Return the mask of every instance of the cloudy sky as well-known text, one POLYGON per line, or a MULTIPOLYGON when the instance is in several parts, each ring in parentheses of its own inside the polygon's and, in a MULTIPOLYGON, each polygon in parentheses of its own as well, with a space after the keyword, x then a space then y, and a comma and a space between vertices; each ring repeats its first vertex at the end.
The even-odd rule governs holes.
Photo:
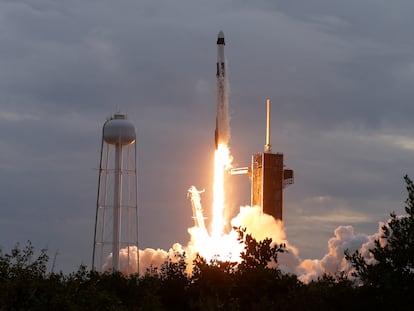
MULTIPOLYGON (((7 250, 17 242, 32 241, 36 248, 48 248, 51 255, 59 251, 55 268, 73 272, 81 263, 91 264, 101 128, 105 119, 117 110, 125 111, 137 129, 139 176, 140 248, 150 247, 168 249, 175 241, 185 245, 189 239, 187 228, 193 225, 191 206, 186 190, 192 185, 206 189, 202 202, 207 214, 211 203, 213 154, 214 150, 216 35, 222 29, 225 34, 230 86, 231 148, 236 166, 248 165, 252 154, 263 150, 264 141, 265 99, 272 98, 272 150, 284 153, 287 166, 295 170, 295 183, 285 191, 285 225, 289 242, 298 247, 302 258, 321 258, 326 251, 328 239, 338 225, 353 225, 357 233, 376 233, 379 221, 385 221, 392 210, 402 214, 406 195, 402 177, 405 173, 414 177, 414 103, 414 39, 412 35, 414 2, 406 0, 350 0, 242 1, 146 0, 142 1, 80 0, 0 0, 0 248, 7 250)), ((249 179, 236 175, 231 186, 232 208, 249 204, 249 179)))

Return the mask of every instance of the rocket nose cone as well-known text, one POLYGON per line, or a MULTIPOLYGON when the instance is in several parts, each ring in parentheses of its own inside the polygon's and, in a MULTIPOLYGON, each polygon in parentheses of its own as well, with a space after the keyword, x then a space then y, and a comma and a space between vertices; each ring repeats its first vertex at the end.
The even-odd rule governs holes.
POLYGON ((224 39, 224 35, 223 31, 220 31, 218 35, 217 41, 217 45, 218 44, 224 45, 225 43, 224 39))

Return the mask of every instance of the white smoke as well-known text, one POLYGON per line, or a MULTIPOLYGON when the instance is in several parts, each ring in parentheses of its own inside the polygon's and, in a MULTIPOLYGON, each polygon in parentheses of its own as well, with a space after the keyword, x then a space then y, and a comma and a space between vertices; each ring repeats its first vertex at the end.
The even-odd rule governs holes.
POLYGON ((368 236, 360 234, 355 235, 353 226, 339 226, 334 231, 335 236, 328 240, 328 253, 319 260, 306 259, 299 265, 298 270, 302 272, 299 277, 300 281, 307 283, 311 281, 316 280, 324 274, 329 274, 333 275, 340 271, 350 272, 351 268, 349 262, 345 259, 344 254, 345 250, 349 250, 350 253, 360 250, 362 246, 366 244, 369 240, 368 236))
MULTIPOLYGON (((219 237, 219 241, 211 237, 205 227, 199 227, 195 226, 188 229, 190 236, 190 240, 186 246, 182 247, 179 243, 175 243, 168 252, 164 250, 147 248, 143 250, 139 250, 139 271, 140 275, 150 272, 159 271, 161 266, 168 258, 173 259, 175 253, 185 253, 187 268, 187 273, 191 274, 194 260, 198 254, 208 258, 208 254, 215 254, 214 258, 223 261, 231 261, 240 262, 240 255, 245 245, 238 240, 239 235, 237 231, 233 229, 227 234, 219 237)), ((271 216, 262 213, 259 207, 253 207, 245 206, 240 208, 239 214, 231 220, 231 226, 238 228, 245 228, 247 233, 251 234, 255 239, 259 241, 268 237, 272 239, 272 245, 284 243, 288 252, 279 255, 279 267, 285 272, 293 273, 299 262, 298 252, 296 248, 290 245, 286 239, 284 229, 282 223, 276 220, 271 216)), ((127 274, 137 273, 137 246, 133 246, 128 248, 121 249, 119 258, 120 264, 120 272, 127 274)), ((109 271, 112 264, 112 253, 107 258, 103 268, 104 271, 109 271)))
POLYGON ((285 244, 287 252, 281 253, 278 256, 278 266, 283 272, 290 273, 295 273, 296 269, 300 262, 300 258, 298 256, 298 250, 287 241, 286 236, 282 222, 269 215, 262 213, 260 206, 249 207, 251 206, 245 206, 240 208, 240 212, 231 222, 232 226, 235 227, 246 228, 246 232, 249 233, 258 241, 264 240, 266 238, 271 238, 272 242, 271 246, 278 244, 285 244))
MULTIPOLYGON (((245 228, 247 233, 252 235, 258 241, 268 238, 272 239, 272 246, 276 244, 286 244, 286 252, 278 254, 278 266, 283 272, 297 275, 300 281, 307 283, 314 281, 326 274, 334 275, 339 272, 344 271, 347 276, 351 278, 352 268, 349 262, 345 258, 344 253, 347 249, 352 255, 357 249, 369 264, 375 261, 369 250, 375 248, 374 241, 379 238, 382 245, 386 242, 380 239, 383 233, 382 227, 385 223, 379 223, 378 232, 371 235, 357 234, 352 226, 340 225, 334 231, 334 236, 328 240, 328 252, 320 259, 301 259, 297 248, 293 246, 288 242, 282 222, 275 219, 271 216, 261 212, 260 207, 242 206, 238 215, 231 220, 232 227, 239 228, 245 228)), ((169 258, 174 261, 175 254, 185 254, 187 266, 187 274, 191 274, 194 260, 197 254, 203 256, 203 252, 215 250, 224 256, 216 258, 223 261, 227 260, 240 262, 240 253, 245 245, 238 240, 238 232, 233 229, 227 234, 221 237, 220 241, 216 241, 209 236, 207 229, 195 226, 188 229, 190 240, 185 247, 176 242, 168 251, 148 248, 139 251, 139 272, 141 276, 147 273, 155 273, 160 270, 161 265, 169 258), (235 245, 239 245, 236 249, 237 254, 231 254, 231 250, 235 250, 235 245)), ((120 271, 127 275, 137 272, 137 246, 129 247, 129 254, 127 248, 120 250, 120 271)), ((112 254, 110 254, 102 270, 110 270, 112 262, 112 254)))
MULTIPOLYGON (((156 273, 160 268, 163 263, 169 258, 174 258, 174 254, 178 253, 182 254, 184 252, 182 247, 179 243, 175 243, 169 250, 168 252, 161 249, 157 249, 147 248, 143 250, 139 250, 139 262, 137 263, 137 246, 131 246, 128 248, 124 248, 120 250, 119 256, 120 268, 120 272, 126 275, 134 274, 138 272, 138 265, 139 267, 139 274, 142 275, 156 273)), ((107 258, 105 263, 102 268, 103 271, 111 271, 112 263, 112 253, 110 253, 107 258)))
MULTIPOLYGON (((303 261, 298 268, 297 274, 302 282, 307 283, 311 281, 316 280, 325 273, 334 274, 337 272, 345 272, 348 277, 352 278, 352 273, 354 270, 344 257, 344 252, 347 248, 350 254, 351 254, 358 250, 366 262, 369 264, 375 263, 375 259, 370 251, 370 250, 375 248, 375 240, 379 240, 381 246, 384 246, 388 242, 382 237, 384 233, 383 228, 384 225, 388 226, 390 219, 386 223, 380 222, 378 224, 378 232, 370 235, 360 234, 355 234, 353 226, 340 226, 336 228, 334 232, 335 236, 328 240, 328 253, 319 260, 312 260, 308 259, 303 261)), ((404 216, 396 216, 399 217, 406 217, 404 216)))

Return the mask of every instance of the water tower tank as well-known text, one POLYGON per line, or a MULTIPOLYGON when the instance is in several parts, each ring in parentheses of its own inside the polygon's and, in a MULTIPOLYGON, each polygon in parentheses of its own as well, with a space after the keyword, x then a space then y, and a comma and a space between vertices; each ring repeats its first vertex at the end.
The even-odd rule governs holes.
POLYGON ((136 136, 136 131, 134 126, 130 122, 126 120, 126 115, 121 113, 116 113, 113 118, 107 121, 104 127, 103 136, 105 142, 109 144, 118 145, 129 145, 135 142, 136 136))

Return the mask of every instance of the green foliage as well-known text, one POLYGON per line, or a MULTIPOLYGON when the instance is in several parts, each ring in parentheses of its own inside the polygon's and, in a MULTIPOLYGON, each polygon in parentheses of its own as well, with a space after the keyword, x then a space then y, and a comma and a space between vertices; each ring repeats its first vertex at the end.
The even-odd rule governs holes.
POLYGON ((17 243, 10 253, 4 253, 0 250, 0 306, 10 306, 14 309, 23 309, 27 308, 33 304, 45 303, 49 298, 46 290, 48 286, 43 282, 46 275, 48 257, 45 250, 42 250, 38 257, 34 259, 34 248, 29 241, 24 249, 17 243))
POLYGON ((397 304, 402 302, 403 304, 408 300, 413 303, 411 292, 414 288, 414 184, 408 176, 404 176, 408 193, 405 209, 407 215, 401 216, 397 216, 393 211, 390 215, 390 220, 382 228, 383 233, 380 239, 375 240, 375 247, 369 251, 375 259, 375 263, 367 263, 361 253, 357 251, 351 255, 347 250, 345 256, 355 269, 354 276, 360 279, 365 287, 371 287, 377 291, 379 304, 384 304, 392 299, 389 298, 398 299, 397 304))
POLYGON ((160 289, 159 291, 163 305, 167 305, 174 300, 174 305, 172 306, 177 306, 169 309, 171 310, 185 310, 187 302, 187 294, 189 283, 189 279, 186 273, 186 269, 187 267, 185 253, 182 254, 177 252, 174 253, 172 258, 168 258, 161 267, 160 272, 160 289))
POLYGON ((200 310, 231 310, 229 305, 231 298, 232 288, 234 283, 233 278, 235 263, 231 262, 224 262, 214 258, 208 263, 204 258, 199 255, 198 254, 193 262, 193 270, 191 278, 191 287, 189 292, 192 299, 191 304, 193 308, 200 310))
POLYGON ((219 260, 215 258, 209 262, 198 255, 194 261, 192 275, 188 275, 185 254, 176 253, 169 257, 161 267, 150 267, 145 275, 137 275, 125 276, 119 273, 100 273, 88 270, 86 266, 80 266, 77 272, 66 275, 59 273, 47 273, 48 256, 44 249, 36 256, 33 247, 29 241, 22 249, 18 243, 9 253, 0 252, 0 310, 141 310, 275 310, 327 310, 408 309, 414 305, 413 291, 414 285, 414 183, 406 176, 408 195, 405 210, 407 215, 400 217, 391 212, 391 220, 382 228, 383 234, 376 242, 371 252, 375 263, 368 263, 358 251, 352 254, 346 253, 346 257, 355 269, 355 276, 361 280, 363 286, 357 286, 342 272, 323 276, 316 281, 306 284, 301 283, 296 276, 283 273, 278 266, 278 255, 287 250, 284 244, 274 244, 271 238, 258 241, 244 229, 239 229, 240 242, 245 244, 240 263, 219 260))
POLYGON ((357 298, 357 290, 353 287, 353 283, 346 278, 345 274, 341 273, 333 275, 325 274, 316 281, 313 281, 307 285, 301 287, 299 296, 305 298, 301 302, 298 301, 296 307, 303 310, 322 310, 321 306, 325 306, 326 309, 333 310, 360 310, 360 302, 357 298))
POLYGON ((242 261, 239 266, 239 270, 243 271, 251 269, 266 269, 272 263, 277 267, 277 259, 278 253, 282 253, 286 251, 286 244, 275 245, 271 246, 272 242, 272 238, 266 238, 262 241, 258 241, 252 237, 252 235, 246 233, 246 229, 234 228, 239 234, 239 238, 240 242, 245 244, 244 250, 241 254, 242 261))
POLYGON ((49 258, 45 250, 43 249, 38 257, 34 260, 34 248, 29 240, 25 248, 21 249, 19 243, 17 243, 10 253, 3 254, 3 250, 0 250, 0 279, 8 278, 29 277, 33 278, 38 277, 42 277, 45 275, 47 267, 46 266, 49 258))
POLYGON ((161 310, 165 310, 162 303, 160 293, 161 282, 158 275, 145 274, 145 275, 139 278, 139 292, 135 293, 135 294, 140 296, 139 303, 137 304, 138 310, 143 311, 161 310))
POLYGON ((282 274, 277 265, 277 255, 285 250, 285 245, 272 245, 272 239, 268 238, 259 242, 244 230, 235 228, 239 233, 239 240, 246 245, 241 256, 242 261, 238 264, 234 262, 221 261, 216 258, 208 262, 203 258, 199 256, 195 259, 191 286, 191 290, 193 302, 192 306, 198 310, 274 310, 286 305, 289 300, 293 299, 295 290, 300 284, 296 276, 282 274))
POLYGON ((161 266, 160 276, 162 281, 171 280, 181 280, 185 285, 187 278, 186 270, 187 266, 185 259, 186 259, 185 253, 174 252, 173 258, 169 257, 167 259, 161 266))

